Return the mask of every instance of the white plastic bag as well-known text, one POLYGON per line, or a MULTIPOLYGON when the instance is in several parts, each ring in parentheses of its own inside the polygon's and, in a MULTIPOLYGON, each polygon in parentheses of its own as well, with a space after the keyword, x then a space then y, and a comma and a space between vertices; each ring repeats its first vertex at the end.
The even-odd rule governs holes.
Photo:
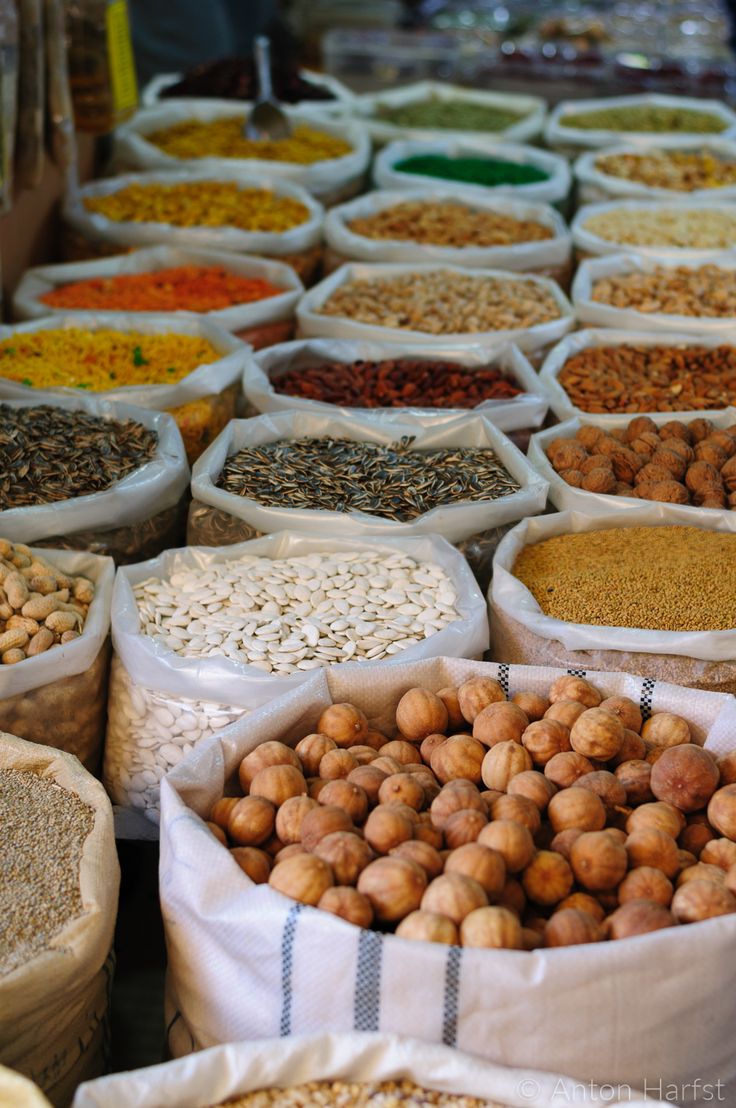
POLYGON ((647 200, 660 199, 675 202, 686 200, 712 200, 716 198, 723 202, 734 202, 736 198, 736 185, 705 187, 689 191, 649 185, 642 182, 612 175, 597 167, 598 159, 604 156, 636 154, 645 155, 661 152, 707 152, 718 158, 722 157, 730 162, 736 160, 736 142, 707 136, 696 139, 691 136, 676 141, 676 136, 671 136, 667 144, 659 143, 657 136, 651 136, 651 143, 631 142, 588 151, 580 154, 574 163, 573 172, 577 187, 579 205, 608 201, 618 198, 647 200))
POLYGON ((343 261, 354 260, 369 263, 419 263, 444 264, 473 268, 498 269, 563 274, 571 262, 572 240, 564 221, 555 209, 546 204, 532 203, 509 197, 473 197, 472 201, 453 192, 451 184, 421 187, 418 181, 416 189, 375 191, 332 209, 325 218, 324 231, 326 245, 343 261), (471 243, 463 247, 438 246, 410 241, 368 238, 350 230, 348 224, 354 219, 372 216, 387 208, 414 201, 462 203, 476 210, 540 224, 552 231, 552 238, 500 246, 476 246, 471 243))
POLYGON ((713 262, 736 258, 736 239, 730 247, 709 249, 689 247, 676 247, 659 244, 645 245, 625 243, 605 238, 586 228, 587 221, 595 216, 616 212, 631 212, 645 217, 663 210, 682 209, 698 212, 718 210, 736 216, 736 204, 729 204, 716 199, 707 200, 649 201, 637 200, 616 200, 580 207, 572 221, 570 228, 575 249, 581 256, 604 256, 628 251, 643 257, 661 260, 669 259, 678 264, 713 262))
MULTIPOLYGON (((169 956, 168 1003, 169 1050, 176 1055, 235 1040, 358 1030, 403 1033, 408 1027, 421 1040, 451 1045, 502 1065, 536 1067, 565 1072, 581 1082, 623 1083, 655 1093, 659 1082, 721 1081, 727 1104, 736 1092, 736 1064, 731 1047, 736 1010, 736 993, 724 986, 723 974, 736 940, 736 917, 728 916, 687 927, 669 929, 625 941, 526 952, 450 948, 360 929, 321 911, 296 904, 267 885, 253 885, 203 823, 243 756, 262 742, 277 738, 292 745, 312 728, 329 703, 352 702, 366 713, 373 728, 392 727, 397 699, 412 685, 438 690, 480 674, 498 678, 508 696, 524 688, 544 695, 563 671, 437 658, 380 671, 318 673, 297 690, 211 739, 163 780, 160 889, 169 956)), ((627 695, 640 704, 645 714, 665 710, 683 715, 716 756, 736 748, 736 700, 613 673, 598 673, 590 677, 604 695, 627 695)), ((681 1103, 703 1106, 705 1093, 691 1084, 682 1090, 681 1103)))
POLYGON ((108 958, 113 940, 118 898, 119 874, 110 804, 103 788, 71 754, 26 742, 9 734, 0 734, 0 768, 36 773, 72 793, 95 810, 94 826, 84 842, 79 869, 79 882, 83 911, 54 934, 46 950, 0 978, 0 1059, 35 1082, 56 1106, 68 1104, 78 1083, 104 1072, 107 1037, 107 1007, 114 965, 108 958))
POLYGON ((243 377, 243 389, 246 401, 259 413, 293 410, 314 413, 353 415, 367 413, 390 420, 403 419, 407 414, 436 422, 456 418, 469 409, 420 408, 409 405, 404 408, 351 408, 276 392, 272 382, 284 373, 327 362, 380 361, 386 359, 419 359, 429 361, 450 361, 469 368, 495 366, 525 391, 515 397, 482 401, 471 410, 484 415, 499 429, 507 432, 541 425, 547 412, 548 401, 539 384, 539 378, 524 355, 512 344, 491 350, 480 346, 455 348, 451 345, 414 346, 407 344, 321 339, 309 339, 279 345, 256 355, 248 355, 243 377))
POLYGON ((221 654, 206 658, 184 658, 142 633, 133 587, 149 578, 166 578, 186 567, 201 568, 246 557, 291 558, 318 552, 353 551, 400 552, 420 563, 430 562, 442 566, 456 591, 458 619, 420 643, 379 662, 340 662, 341 668, 381 667, 440 653, 451 656, 480 657, 488 647, 488 627, 485 601, 464 558, 438 535, 389 538, 366 535, 339 539, 280 532, 250 542, 219 548, 190 547, 167 552, 154 560, 122 569, 116 578, 112 610, 113 641, 116 653, 109 706, 104 781, 115 803, 135 806, 154 822, 158 822, 159 782, 164 773, 212 733, 244 714, 303 684, 310 676, 309 670, 282 677, 266 674, 259 668, 233 661, 221 654))
POLYGON ((375 186, 380 189, 417 189, 424 183, 428 186, 451 190, 455 196, 480 197, 509 196, 521 200, 562 206, 567 200, 571 185, 571 175, 568 163, 564 158, 536 147, 515 143, 496 142, 488 136, 458 139, 451 137, 433 141, 411 140, 392 141, 379 152, 374 160, 372 173, 375 186), (399 170, 396 163, 410 157, 427 154, 437 154, 453 157, 467 156, 503 160, 536 167, 547 174, 549 179, 526 184, 487 186, 424 176, 399 170))
POLYGON ((557 341, 574 326, 573 308, 555 281, 532 274, 518 275, 495 269, 470 269, 449 265, 415 265, 350 263, 342 266, 312 288, 301 299, 297 307, 298 335, 307 338, 317 337, 346 339, 385 340, 433 345, 439 341, 460 345, 497 345, 512 341, 523 351, 536 351, 557 341), (478 278, 487 277, 530 282, 551 295, 559 309, 559 319, 525 328, 438 335, 423 331, 366 324, 350 318, 319 314, 318 310, 340 286, 351 281, 393 277, 406 273, 435 272, 439 269, 478 278))
POLYGON ((45 504, 6 509, 0 513, 0 534, 11 541, 38 544, 42 539, 54 546, 67 544, 129 560, 138 560, 154 546, 156 552, 169 543, 164 540, 178 529, 178 505, 188 486, 189 470, 180 433, 172 417, 165 413, 139 408, 98 396, 79 394, 65 395, 25 389, 23 400, 9 400, 0 396, 0 403, 16 407, 33 407, 46 404, 72 411, 78 410, 107 419, 135 420, 158 433, 158 448, 152 459, 103 491, 45 504))
MULTIPOLYGON (((179 82, 186 76, 183 72, 158 74, 150 80, 141 93, 140 102, 143 108, 166 102, 171 98, 161 95, 166 89, 179 82)), ((354 95, 349 88, 332 75, 303 68, 300 68, 298 72, 301 79, 330 92, 337 101, 352 101, 354 95)), ((303 106, 322 102, 306 100, 298 102, 303 106)))
MULTIPOLYGON (((585 420, 591 415, 597 420, 599 413, 587 413, 574 406, 567 393, 557 379, 569 359, 590 347, 613 347, 622 345, 642 347, 652 346, 683 347, 697 346, 711 348, 723 345, 736 345, 736 331, 708 335, 677 332, 649 331, 630 331, 599 328, 591 328, 578 331, 567 336, 548 353, 540 370, 539 381, 548 396, 551 410, 559 420, 565 420, 578 416, 585 420)), ((628 418, 643 414, 652 414, 631 411, 628 418)), ((677 412, 671 411, 668 418, 677 418, 677 412)))
MULTIPOLYGON (((293 319, 296 304, 305 287, 291 266, 257 257, 223 252, 159 246, 138 250, 131 253, 81 262, 36 267, 26 270, 14 293, 13 309, 16 319, 24 320, 63 315, 65 310, 45 304, 40 298, 61 287, 80 281, 157 272, 163 269, 182 266, 217 266, 240 277, 263 279, 282 289, 281 293, 263 299, 200 313, 180 310, 169 314, 177 320, 193 316, 218 325, 246 341, 254 329, 293 319)), ((94 317, 96 312, 75 309, 75 316, 87 318, 94 317)), ((106 310, 106 317, 124 318, 127 312, 106 310)))
MULTIPOLYGON (((616 275, 635 273, 650 273, 659 268, 678 269, 681 264, 670 257, 638 256, 634 253, 609 255, 599 258, 586 260, 578 267, 572 287, 571 296, 578 321, 582 324, 593 327, 609 327, 621 330, 660 330, 668 332, 673 329, 681 334, 690 331, 699 336, 736 331, 736 315, 724 317, 696 316, 655 312, 645 312, 631 308, 619 308, 592 298, 593 287, 598 280, 616 275)), ((731 272, 736 271, 736 258, 719 258, 716 263, 720 269, 731 272)), ((686 267, 697 271, 697 264, 686 267)))
MULTIPOLYGON (((364 127, 352 122, 323 120, 319 124, 319 129, 348 143, 352 149, 346 154, 306 165, 297 162, 277 161, 253 158, 243 159, 208 156, 186 159, 170 155, 148 140, 148 134, 188 121, 207 123, 226 118, 246 118, 252 107, 250 102, 216 99, 172 98, 140 111, 130 120, 119 127, 115 134, 115 156, 120 164, 143 171, 184 167, 205 168, 215 175, 234 167, 244 174, 255 177, 264 174, 276 181, 283 180, 302 187, 318 198, 328 199, 349 189, 358 190, 368 167, 371 150, 370 142, 364 127)), ((295 108, 282 107, 293 128, 302 124, 315 126, 314 122, 295 108)))
POLYGON ((166 1064, 90 1081, 78 1089, 72 1108, 205 1108, 259 1089, 280 1088, 316 1081, 376 1082, 409 1080, 424 1088, 467 1096, 511 1108, 549 1108, 557 1097, 564 1104, 606 1104, 626 1102, 627 1108, 657 1108, 658 1101, 633 1099, 633 1090, 599 1090, 555 1074, 497 1066, 444 1045, 423 1043, 400 1036, 357 1031, 340 1034, 297 1036, 252 1043, 235 1043, 214 1047, 166 1064))
POLYGON ((697 141, 715 137, 729 139, 736 135, 736 113, 722 101, 651 93, 644 93, 585 100, 567 100, 559 102, 549 115, 544 130, 545 145, 554 150, 572 157, 584 149, 599 149, 620 142, 636 142, 641 148, 662 147, 677 147, 686 139, 697 141), (562 123, 563 116, 613 108, 629 108, 641 106, 656 106, 696 110, 717 116, 724 122, 726 128, 715 136, 711 133, 661 132, 641 132, 569 127, 562 123))

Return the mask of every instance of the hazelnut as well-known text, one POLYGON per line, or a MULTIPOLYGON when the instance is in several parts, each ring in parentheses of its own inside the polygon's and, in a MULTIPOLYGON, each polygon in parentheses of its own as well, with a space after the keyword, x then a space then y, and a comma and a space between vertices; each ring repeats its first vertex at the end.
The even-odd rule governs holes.
POLYGON ((481 830, 487 825, 488 821, 485 815, 476 809, 468 809, 453 813, 446 822, 443 829, 444 837, 448 848, 453 850, 465 844, 475 842, 481 830))
POLYGON ((514 776, 509 783, 508 788, 509 795, 524 796, 533 802, 541 812, 545 811, 550 800, 557 790, 554 784, 540 772, 533 770, 528 770, 514 776))
POLYGON ((348 750, 335 747, 335 749, 327 752, 320 761, 318 769, 319 776, 324 780, 329 781, 347 778, 353 769, 357 768, 359 763, 348 750))
POLYGON ((458 693, 457 688, 450 686, 438 690, 437 695, 445 706, 448 714, 448 725, 447 730, 451 732, 456 732, 461 731, 464 727, 466 722, 459 705, 458 693))
POLYGON ((506 865, 503 857, 498 851, 478 842, 469 842, 452 851, 445 864, 445 873, 457 873, 472 878, 480 884, 491 902, 495 901, 502 893, 506 878, 506 865))
POLYGON ((314 853, 331 867, 335 880, 340 885, 355 885, 360 873, 373 859, 374 855, 368 843, 353 832, 337 831, 324 836, 314 847, 314 853))
POLYGON ((389 776, 371 764, 369 765, 360 765, 348 775, 347 782, 363 789, 368 799, 369 804, 374 805, 378 803, 378 795, 381 784, 389 776))
POLYGON ((451 919, 436 912, 421 910, 415 910, 403 919, 396 928, 396 935, 407 939, 439 943, 455 946, 460 944, 457 926, 451 919))
POLYGON ((395 857, 405 858, 421 866, 430 880, 442 873, 444 866, 443 861, 437 849, 428 843, 417 839, 411 839, 403 842, 389 851, 390 856, 395 857))
POLYGON ((240 784, 245 794, 248 792, 252 781, 258 772, 264 768, 276 765, 289 765, 299 770, 301 769, 301 762, 295 751, 283 743, 276 741, 268 741, 261 744, 242 759, 238 772, 240 784))
POLYGON ((226 831, 230 814, 233 808, 238 802, 239 798, 235 797, 223 797, 214 804, 209 815, 209 820, 226 831))
POLYGON ((527 827, 510 820, 499 819, 492 822, 482 829, 477 840, 478 844, 490 849, 501 856, 508 873, 518 873, 527 867, 535 853, 535 847, 531 832, 527 827))
POLYGON ((378 796, 380 804, 403 803, 417 811, 421 810, 424 805, 425 799, 424 790, 419 782, 409 773, 404 772, 391 775, 384 779, 379 789, 378 796))
POLYGON ((714 792, 708 804, 707 815, 711 826, 723 836, 736 843, 736 784, 729 784, 714 792))
POLYGON ((373 911, 370 903, 367 898, 353 887, 345 886, 332 886, 325 891, 319 901, 317 907, 362 928, 369 928, 373 921, 373 911))
POLYGON ((401 920, 419 907, 427 885, 426 875, 423 869, 408 859, 395 857, 384 857, 371 862, 361 873, 358 879, 358 891, 365 895, 371 904, 376 919, 382 922, 395 922, 401 920))
POLYGON ((329 834, 338 831, 354 831, 352 822, 344 809, 334 806, 319 806, 305 815, 301 825, 302 845, 309 851, 313 851, 320 840, 329 834))
POLYGON ((273 804, 265 798, 248 796, 237 801, 229 813, 227 824, 228 835, 237 845, 248 846, 257 846, 267 841, 274 832, 276 810, 273 804))
MULTIPOLYGON (((666 748, 652 768, 650 784, 656 799, 666 801, 684 812, 691 812, 704 807, 718 788, 719 771, 712 757, 700 747, 689 744, 666 748)), ((734 801, 734 812, 736 817, 736 795, 734 801)), ((736 818, 733 829, 736 835, 736 818)))
POLYGON ((570 857, 570 865, 577 882, 591 892, 614 890, 622 882, 628 867, 628 857, 625 847, 616 841, 605 831, 583 833, 572 845, 570 857))
POLYGON ((673 887, 672 883, 661 870, 646 866, 642 866, 632 870, 625 876, 618 889, 618 897, 621 905, 636 900, 646 900, 656 902, 668 908, 673 895, 673 887))
POLYGON ((579 829, 583 831, 598 831, 604 828, 606 821, 606 812, 604 804, 598 796, 589 790, 575 786, 560 791, 553 796, 548 805, 548 817, 554 831, 558 832, 570 828, 579 829))
POLYGON ((614 774, 604 770, 599 770, 582 776, 576 780, 576 787, 588 789, 599 797, 608 811, 611 812, 626 804, 626 791, 624 786, 614 774))
POLYGON ((692 880, 677 888, 672 899, 672 912, 678 923, 692 923, 736 912, 736 896, 725 887, 706 880, 692 880))
POLYGON ((670 879, 674 878, 679 870, 679 861, 677 844, 673 838, 662 831, 652 827, 645 827, 630 833, 627 838, 625 846, 629 859, 631 869, 641 866, 646 866, 659 869, 670 879))
POLYGON ((568 828, 559 832, 550 840, 549 847, 551 850, 562 855, 566 860, 570 861, 572 847, 574 843, 584 832, 576 828, 568 828))
POLYGON ((328 864, 318 857, 308 854, 297 854, 275 865, 269 876, 269 885, 285 895, 299 902, 313 906, 317 905, 325 891, 334 884, 332 872, 328 864))
POLYGON ((518 743, 513 741, 497 743, 487 751, 482 761, 481 774, 483 782, 487 787, 504 791, 515 774, 528 770, 532 768, 532 759, 528 751, 518 743))
POLYGON ((530 724, 524 731, 521 737, 521 741, 524 747, 528 752, 534 765, 544 767, 557 754, 570 750, 570 734, 568 727, 550 718, 546 718, 530 724))
POLYGON ((622 784, 626 792, 626 803, 631 806, 642 804, 654 799, 650 786, 650 779, 652 767, 648 762, 640 759, 634 759, 625 762, 616 767, 615 776, 622 784))
POLYGON ((511 702, 497 702, 486 707, 477 715, 473 724, 473 737, 486 746, 491 747, 501 742, 510 741, 521 742, 521 736, 529 724, 529 720, 525 713, 515 704, 511 702))
POLYGON ((292 796, 280 806, 276 814, 275 825, 275 831, 281 841, 287 845, 301 842, 302 823, 307 813, 317 807, 317 802, 307 796, 292 796))
POLYGON ((685 818, 679 810, 668 803, 659 801, 643 804, 632 812, 627 818, 626 829, 628 833, 647 828, 655 828, 675 839, 679 836, 685 826, 685 818))
POLYGON ((677 877, 676 884, 678 888, 690 881, 699 880, 706 880, 725 887, 725 871, 717 866, 697 862, 681 870, 677 877))
POLYGON ((503 907, 480 907, 470 912, 463 920, 460 926, 460 939, 463 946, 468 947, 518 950, 523 948, 521 924, 514 913, 503 907))
POLYGON ((571 787, 580 777, 593 771, 593 765, 585 756, 573 751, 566 751, 554 756, 544 767, 544 775, 559 789, 565 789, 571 787))
POLYGON ((696 857, 700 855, 703 849, 708 843, 714 839, 714 833, 706 824, 700 823, 692 823, 685 827, 680 834, 678 838, 678 843, 681 848, 693 853, 696 857))
POLYGON ((611 470, 600 467, 592 470, 583 477, 582 484, 582 488, 587 491, 598 493, 612 493, 616 485, 616 478, 611 470))
POLYGON ((611 765, 614 769, 623 763, 636 760, 644 760, 647 750, 647 745, 638 733, 625 727, 624 730, 624 740, 621 749, 613 758, 609 760, 611 765))
POLYGON ((423 761, 428 765, 431 763, 431 756, 434 750, 446 740, 446 735, 439 733, 433 733, 425 738, 422 742, 420 748, 420 755, 423 761))
POLYGON ((486 806, 474 784, 468 781, 459 781, 445 786, 431 803, 431 821, 434 826, 442 830, 453 813, 471 808, 486 814, 486 806))
POLYGON ((436 912, 449 918, 459 926, 464 918, 473 910, 487 905, 488 901, 485 891, 479 882, 460 873, 450 872, 435 878, 427 887, 420 904, 423 910, 436 912))
POLYGON ((319 804, 343 808, 354 824, 359 825, 363 823, 368 811, 368 796, 364 789, 358 785, 343 779, 328 781, 321 791, 319 797, 319 804))
POLYGON ((712 838, 703 848, 700 854, 700 861, 715 865, 726 871, 736 864, 736 842, 726 838, 712 838))
POLYGON ((271 861, 267 853, 255 847, 244 846, 231 848, 230 853, 233 859, 241 869, 256 884, 267 883, 271 869, 271 861))
POLYGON ((590 915, 598 924, 602 923, 605 917, 605 912, 599 901, 590 894, 578 891, 572 893, 557 904, 556 913, 566 909, 576 909, 590 915))
POLYGON ((328 751, 337 749, 336 742, 324 734, 314 733, 304 737, 295 748, 295 753, 299 757, 304 773, 309 776, 318 776, 319 765, 322 758, 328 751))
POLYGON ((338 747, 348 747, 355 744, 363 744, 368 732, 368 722, 362 711, 349 703, 338 703, 331 705, 323 711, 317 723, 317 731, 333 739, 338 747))
POLYGON ((484 708, 493 703, 507 700, 499 682, 491 678, 478 676, 469 679, 459 686, 457 693, 460 710, 465 720, 470 724, 474 723, 476 717, 484 708))
POLYGON ((219 824, 207 820, 205 824, 208 829, 221 844, 226 847, 228 846, 228 838, 223 828, 219 824))
POLYGON ((567 896, 571 890, 574 878, 570 865, 563 856, 552 851, 541 850, 537 853, 523 872, 521 878, 522 887, 526 895, 537 904, 546 905, 554 905, 567 896))
POLYGON ((585 705, 579 701, 567 700, 559 700, 550 706, 546 711, 543 718, 552 720, 564 726, 569 730, 573 724, 585 710, 585 705))
POLYGON ((586 757, 601 760, 606 760, 616 755, 623 744, 624 726, 619 716, 600 707, 586 709, 574 723, 570 732, 570 744, 575 751, 582 754, 586 757))
POLYGON ((417 763, 420 757, 418 749, 410 742, 404 739, 395 739, 384 744, 379 753, 380 758, 390 757, 402 766, 417 763))
POLYGON ((549 702, 543 697, 535 693, 526 691, 522 691, 514 694, 511 699, 524 713, 530 722, 534 722, 542 718, 549 707, 549 702))
POLYGON ((506 907, 520 917, 526 905, 526 895, 519 880, 513 877, 508 876, 504 888, 497 902, 498 906, 506 907))
POLYGON ((551 947, 572 946, 603 940, 603 931, 599 921, 592 915, 585 911, 574 908, 564 908, 555 912, 546 923, 544 934, 545 946, 551 947))
POLYGON ((647 742, 659 747, 666 748, 691 742, 691 734, 689 724, 683 718, 668 712, 660 712, 652 715, 644 724, 641 730, 641 736, 647 742))
POLYGON ((449 718, 447 709, 444 703, 435 693, 423 688, 411 688, 400 699, 396 709, 396 724, 402 734, 412 741, 420 741, 430 734, 445 731, 447 727, 449 718))
POLYGON ((281 764, 265 767, 257 772, 250 785, 250 797, 263 797, 278 807, 291 797, 307 794, 306 780, 301 772, 292 765, 281 764))
POLYGON ((530 800, 524 796, 503 795, 491 805, 491 816, 493 821, 504 820, 510 820, 526 827, 532 835, 536 835, 541 829, 541 817, 538 807, 530 800))
POLYGON ((566 675, 556 679, 549 691, 549 698, 551 705, 560 700, 569 700, 578 701, 588 708, 597 707, 600 703, 602 698, 599 692, 585 679, 571 675, 566 675))
POLYGON ((674 917, 667 907, 657 902, 646 900, 631 900, 617 908, 605 921, 606 932, 611 940, 619 940, 649 933, 675 925, 674 917))
POLYGON ((469 735, 460 734, 449 737, 444 743, 436 747, 431 756, 430 762, 431 770, 443 785, 455 779, 461 779, 476 783, 480 782, 486 749, 478 740, 469 735))

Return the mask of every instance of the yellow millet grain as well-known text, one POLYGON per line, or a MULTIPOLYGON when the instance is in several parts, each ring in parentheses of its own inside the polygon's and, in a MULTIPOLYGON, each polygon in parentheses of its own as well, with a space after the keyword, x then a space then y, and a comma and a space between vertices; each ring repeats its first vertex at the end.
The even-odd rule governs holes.
POLYGON ((678 526, 613 528, 576 534, 560 535, 525 548, 517 559, 512 572, 533 594, 544 614, 566 622, 669 631, 727 630, 736 627, 736 535, 678 526))
POLYGON ((212 156, 239 159, 254 159, 302 164, 306 165, 347 155, 353 150, 349 143, 338 137, 307 126, 296 126, 289 137, 277 140, 249 139, 243 135, 244 115, 210 121, 189 120, 146 135, 146 140, 173 157, 188 159, 212 156))
POLYGON ((242 188, 234 182, 199 181, 168 185, 156 184, 133 184, 103 196, 84 198, 84 206, 90 212, 101 215, 115 222, 162 223, 182 227, 208 226, 213 227, 229 226, 248 231, 283 232, 308 221, 310 213, 304 203, 287 196, 279 196, 267 189, 242 188))

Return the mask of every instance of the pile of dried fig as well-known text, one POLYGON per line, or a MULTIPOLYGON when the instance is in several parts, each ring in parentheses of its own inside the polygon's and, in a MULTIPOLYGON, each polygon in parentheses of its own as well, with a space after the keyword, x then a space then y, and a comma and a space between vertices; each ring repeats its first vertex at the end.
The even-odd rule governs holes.
POLYGON ((663 711, 644 721, 637 705, 625 696, 605 697, 587 681, 575 676, 558 677, 545 697, 524 690, 507 699, 497 680, 477 675, 454 689, 410 688, 396 705, 396 739, 372 729, 365 715, 352 704, 332 704, 294 749, 278 741, 266 741, 243 758, 238 771, 243 796, 226 796, 213 805, 208 825, 249 878, 362 927, 392 930, 402 937, 462 946, 528 950, 623 938, 736 912, 736 752, 719 759, 693 742, 687 720, 663 711))

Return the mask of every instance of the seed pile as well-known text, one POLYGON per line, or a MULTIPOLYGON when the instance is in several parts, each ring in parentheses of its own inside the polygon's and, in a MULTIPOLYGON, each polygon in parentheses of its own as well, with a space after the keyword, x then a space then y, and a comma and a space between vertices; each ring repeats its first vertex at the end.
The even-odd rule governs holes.
POLYGON ((277 393, 352 407, 393 407, 470 408, 488 399, 505 399, 520 395, 523 391, 498 369, 491 367, 470 368, 451 362, 404 359, 377 362, 329 363, 290 371, 273 378, 272 385, 277 393))
POLYGON ((245 1094, 227 1102, 221 1108, 315 1108, 320 1105, 335 1108, 396 1108, 496 1108, 502 1107, 472 1096, 459 1095, 429 1090, 404 1079, 399 1081, 368 1082, 324 1081, 314 1081, 301 1085, 284 1088, 264 1089, 245 1094))
POLYGON ((559 536, 526 547, 517 559, 512 572, 531 592, 545 614, 572 623, 669 631, 712 631, 733 629, 736 609, 736 535, 675 526, 614 528, 559 536))
POLYGON ((421 200, 400 203, 370 215, 350 220, 346 227, 353 233, 370 239, 406 241, 452 247, 482 247, 505 246, 528 242, 546 240, 554 237, 552 228, 533 220, 522 220, 502 213, 479 209, 462 203, 421 200))
POLYGON ((150 460, 157 451, 158 434, 133 420, 109 420, 82 412, 47 406, 14 408, 0 403, 0 510, 48 503, 103 491, 150 460))
POLYGON ((227 459, 217 486, 236 495, 249 497, 265 505, 344 512, 361 511, 400 521, 413 519, 441 505, 461 501, 491 501, 518 491, 520 487, 490 449, 454 448, 439 450, 412 450, 413 437, 405 436, 397 442, 387 445, 328 438, 285 440, 241 450, 227 459))
POLYGON ((688 133, 717 134, 727 129, 727 123, 717 115, 705 111, 683 107, 650 104, 611 107, 590 111, 568 113, 560 118, 560 126, 584 130, 605 130, 650 133, 688 133))
POLYGON ((661 150, 648 153, 631 153, 601 154, 595 161, 595 168, 601 173, 653 187, 690 193, 694 190, 736 186, 736 161, 720 154, 705 149, 698 151, 661 150))
POLYGON ((593 285, 591 299, 618 308, 627 308, 646 313, 673 314, 706 318, 726 318, 736 316, 736 270, 727 270, 713 264, 694 269, 683 267, 672 268, 658 267, 650 272, 635 272, 616 274, 597 280, 593 285))
POLYGON ((280 196, 267 189, 242 188, 236 182, 193 181, 174 184, 134 184, 125 186, 103 196, 85 197, 83 202, 86 210, 115 222, 157 223, 183 227, 218 227, 229 226, 249 232, 284 232, 309 220, 309 211, 305 205, 289 196, 280 196))
POLYGON ((533 165, 477 156, 459 156, 455 157, 439 154, 412 155, 393 164, 393 169, 403 173, 492 187, 502 185, 524 185, 549 180, 550 175, 545 171, 533 165))
POLYGON ((342 157, 350 153, 353 148, 345 140, 308 126, 296 126, 289 137, 275 140, 246 138, 243 134, 244 116, 207 121, 188 120, 146 135, 146 140, 173 157, 187 159, 211 156, 240 159, 254 159, 310 165, 320 161, 342 157))
POLYGON ((73 794, 35 773, 0 768, 0 976, 10 973, 47 949, 58 931, 83 912, 79 881, 79 871, 84 842, 94 826, 94 811, 73 794))
POLYGON ((667 208, 634 210, 624 209, 614 209, 596 214, 587 219, 584 225, 585 230, 605 240, 632 245, 700 249, 729 249, 736 245, 736 206, 719 210, 700 208, 667 208))
POLYGON ((416 100, 398 105, 379 105, 375 116, 380 120, 398 127, 405 127, 496 132, 504 130, 521 121, 528 114, 506 108, 464 99, 446 100, 433 96, 421 100, 416 100))
POLYGON ((560 307, 547 289, 535 282, 510 276, 502 278, 464 274, 439 269, 425 272, 407 272, 392 276, 350 281, 337 288, 320 307, 314 309, 317 314, 350 318, 356 322, 389 328, 408 329, 434 334, 455 334, 528 328, 560 318, 560 307))
POLYGON ((736 400, 736 348, 725 345, 712 348, 695 346, 640 346, 623 344, 616 346, 589 347, 570 357, 557 378, 574 406, 585 412, 633 412, 706 410, 727 407, 736 400))

